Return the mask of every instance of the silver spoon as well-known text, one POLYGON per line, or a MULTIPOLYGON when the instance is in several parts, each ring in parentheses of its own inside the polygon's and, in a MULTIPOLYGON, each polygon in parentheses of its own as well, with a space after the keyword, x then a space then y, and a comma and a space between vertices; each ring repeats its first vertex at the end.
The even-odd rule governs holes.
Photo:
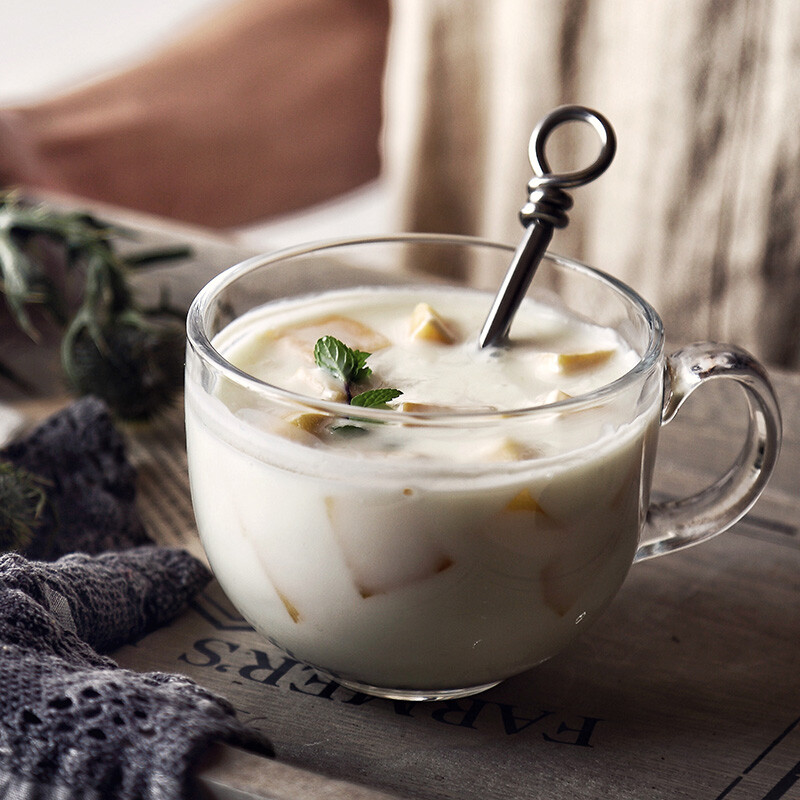
POLYGON ((528 153, 534 176, 528 184, 529 199, 520 212, 520 219, 526 230, 517 248, 480 333, 479 342, 481 348, 505 344, 514 316, 527 291, 536 270, 551 240, 555 228, 564 228, 568 223, 567 211, 572 207, 572 198, 563 190, 584 185, 600 176, 610 164, 616 152, 616 138, 610 123, 599 113, 582 106, 568 105, 556 108, 542 119, 533 131, 529 144, 528 153), (564 173, 552 173, 545 153, 546 140, 556 128, 570 121, 586 122, 594 128, 600 138, 601 150, 596 160, 585 169, 564 173))

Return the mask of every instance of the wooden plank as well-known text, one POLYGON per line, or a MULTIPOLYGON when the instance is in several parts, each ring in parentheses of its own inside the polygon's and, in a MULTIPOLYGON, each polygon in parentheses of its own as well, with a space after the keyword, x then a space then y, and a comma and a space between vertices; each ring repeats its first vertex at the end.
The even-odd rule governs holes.
POLYGON ((372 790, 348 781, 331 780, 314 773, 222 744, 216 744, 210 749, 196 769, 196 784, 199 797, 208 800, 400 800, 399 796, 372 790))

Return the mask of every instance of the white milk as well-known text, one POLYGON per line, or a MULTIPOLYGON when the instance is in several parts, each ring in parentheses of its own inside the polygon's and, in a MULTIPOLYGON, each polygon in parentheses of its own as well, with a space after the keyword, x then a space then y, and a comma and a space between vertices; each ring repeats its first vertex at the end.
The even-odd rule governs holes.
POLYGON ((215 573, 235 606, 262 634, 296 656, 348 682, 419 692, 480 686, 523 671, 558 651, 607 604, 622 582, 635 552, 654 450, 648 443, 658 430, 660 397, 618 396, 586 402, 568 400, 615 381, 640 359, 612 330, 589 325, 552 308, 526 301, 515 319, 511 348, 480 351, 476 338, 491 298, 468 290, 363 289, 265 307, 235 321, 215 338, 214 345, 233 365, 265 381, 297 393, 326 400, 344 401, 344 386, 313 363, 313 346, 326 333, 373 355, 366 361, 374 373, 356 391, 388 385, 404 392, 372 423, 355 407, 341 409, 353 418, 335 418, 322 407, 261 399, 224 378, 206 390, 187 379, 187 438, 193 499, 201 538, 215 573), (472 409, 480 414, 436 425, 424 417, 455 409, 456 416, 472 409), (556 405, 526 415, 511 411, 558 401, 556 405))

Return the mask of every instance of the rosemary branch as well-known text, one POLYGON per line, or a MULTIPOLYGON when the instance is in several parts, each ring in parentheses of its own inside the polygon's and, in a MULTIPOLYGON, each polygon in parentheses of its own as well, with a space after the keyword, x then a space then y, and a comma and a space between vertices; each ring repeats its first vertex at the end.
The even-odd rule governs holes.
MULTIPOLYGON (((13 190, 0 193, 0 288, 14 323, 34 341, 40 340, 29 310, 37 306, 46 312, 62 330, 61 359, 66 381, 76 394, 94 394, 104 399, 117 415, 126 419, 147 418, 168 404, 182 385, 184 336, 183 311, 171 307, 166 299, 152 310, 138 305, 129 281, 130 272, 153 262, 185 257, 191 253, 186 247, 169 247, 121 256, 116 247, 117 240, 135 238, 131 230, 105 222, 85 212, 64 212, 42 204, 27 203, 13 190), (80 305, 70 318, 67 293, 58 283, 82 280, 80 305), (58 257, 53 264, 53 247, 58 257)), ((0 363, 0 379, 12 379, 20 386, 25 380, 0 363)))

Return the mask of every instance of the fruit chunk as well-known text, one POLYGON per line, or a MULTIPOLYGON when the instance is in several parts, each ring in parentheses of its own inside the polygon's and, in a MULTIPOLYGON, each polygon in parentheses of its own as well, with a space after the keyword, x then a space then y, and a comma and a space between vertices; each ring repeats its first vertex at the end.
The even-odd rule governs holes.
POLYGON ((607 349, 595 351, 578 353, 565 353, 555 354, 556 366, 563 373, 568 374, 572 374, 593 368, 602 364, 609 360, 615 353, 615 349, 607 349))
POLYGON ((505 506, 505 511, 521 511, 537 513, 544 516, 548 516, 539 503, 533 496, 529 489, 523 489, 518 493, 505 506))
POLYGON ((478 413, 498 410, 493 406, 455 406, 416 402, 410 401, 403 401, 394 406, 395 409, 403 412, 416 413, 478 413))
POLYGON ((456 339, 455 335, 441 317, 429 304, 421 302, 414 308, 410 320, 410 338, 444 344, 453 344, 456 339))
POLYGON ((292 390, 300 392, 308 396, 336 402, 344 402, 347 398, 344 386, 338 379, 321 369, 309 366, 299 368, 291 378, 291 382, 287 384, 292 390))
POLYGON ((280 590, 276 589, 279 598, 289 614, 294 623, 299 623, 301 620, 301 615, 297 608, 280 590))
POLYGON ((572 398, 572 396, 560 389, 554 389, 546 395, 544 400, 544 404, 550 404, 567 400, 572 398))
POLYGON ((306 412, 297 415, 289 419, 290 423, 304 431, 315 436, 319 436, 324 430, 330 418, 326 415, 312 412, 306 412))
POLYGON ((383 513, 391 516, 393 524, 408 531, 409 536, 392 538, 376 536, 372 519, 375 508, 366 510, 366 516, 361 517, 359 505, 344 497, 328 496, 324 500, 332 532, 352 577, 355 588, 364 599, 402 589, 410 585, 433 578, 452 567, 454 562, 434 536, 418 529, 413 494, 402 493, 400 497, 386 497, 383 513))
POLYGON ((540 504, 536 489, 522 488, 505 501, 494 516, 488 519, 483 527, 483 535, 493 546, 485 550, 485 559, 496 573, 511 576, 529 574, 533 558, 537 564, 542 564, 563 546, 567 529, 540 504))
POLYGON ((402 412, 419 413, 431 413, 444 412, 450 410, 454 410, 447 407, 433 404, 413 402, 404 401, 396 405, 396 409, 402 412))
MULTIPOLYGON (((319 338, 327 335, 335 337, 351 348, 371 353, 389 346, 390 342, 387 338, 361 322, 339 315, 331 315, 312 322, 291 326, 277 333, 277 338, 296 356, 300 356, 313 364, 314 358, 314 345, 319 338)), ((271 337, 276 337, 276 331, 269 331, 271 337)))
POLYGON ((485 459, 491 461, 520 461, 537 457, 540 453, 534 447, 522 443, 517 440, 508 437, 504 437, 497 445, 490 448, 484 455, 485 459))
POLYGON ((543 601, 553 612, 562 618, 574 606, 581 592, 581 585, 582 573, 566 572, 560 560, 556 559, 545 566, 541 571, 543 601))
POLYGON ((370 587, 356 583, 357 590, 363 599, 367 599, 377 594, 381 594, 396 588, 403 588, 403 586, 428 578, 443 572, 452 567, 454 563, 452 559, 446 555, 442 555, 429 573, 413 577, 405 584, 399 584, 396 586, 374 586, 370 587))

